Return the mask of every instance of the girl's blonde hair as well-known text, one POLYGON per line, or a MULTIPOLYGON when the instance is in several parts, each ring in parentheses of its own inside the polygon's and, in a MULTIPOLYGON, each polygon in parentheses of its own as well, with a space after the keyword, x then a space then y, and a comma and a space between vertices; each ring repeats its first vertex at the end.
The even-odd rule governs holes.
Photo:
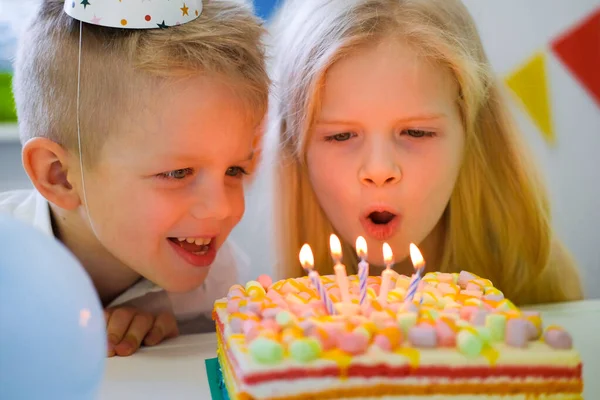
MULTIPOLYGON (((446 229, 441 264, 433 267, 438 271, 453 272, 465 269, 492 280, 509 298, 520 304, 581 298, 581 286, 573 263, 552 233, 548 199, 539 175, 532 164, 502 97, 501 87, 494 77, 472 18, 460 0, 334 0, 320 1, 290 0, 285 3, 272 27, 273 47, 273 89, 270 113, 270 133, 276 147, 276 214, 279 270, 285 277, 302 274, 297 253, 304 242, 310 243, 315 255, 315 264, 322 273, 332 273, 332 262, 328 253, 328 236, 334 229, 317 202, 307 175, 305 153, 308 136, 319 108, 320 94, 328 68, 339 59, 363 46, 369 46, 391 36, 403 39, 417 52, 451 71, 460 89, 458 102, 466 137, 463 164, 443 220, 446 229), (563 284, 562 279, 571 279, 568 285, 563 284)), ((351 243, 344 243, 345 265, 355 274, 357 260, 351 243)))

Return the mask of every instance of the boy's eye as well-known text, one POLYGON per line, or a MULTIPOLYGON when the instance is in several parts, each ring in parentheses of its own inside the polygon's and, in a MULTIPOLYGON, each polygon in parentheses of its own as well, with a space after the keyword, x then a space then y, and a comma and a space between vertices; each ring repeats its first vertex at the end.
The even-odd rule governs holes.
POLYGON ((158 174, 158 176, 162 178, 167 179, 181 180, 194 173, 192 168, 185 168, 183 169, 179 169, 158 174))
POLYGON ((240 178, 244 175, 248 175, 248 173, 244 168, 237 166, 233 166, 235 167, 229 167, 226 172, 226 175, 229 176, 236 177, 240 177, 240 178))
POLYGON ((434 132, 416 129, 406 129, 401 132, 401 135, 407 135, 414 138, 421 138, 427 136, 427 137, 431 137, 436 136, 434 132))
POLYGON ((332 135, 324 137, 326 141, 335 141, 339 142, 346 141, 355 136, 357 135, 351 132, 341 132, 343 133, 339 133, 332 135))

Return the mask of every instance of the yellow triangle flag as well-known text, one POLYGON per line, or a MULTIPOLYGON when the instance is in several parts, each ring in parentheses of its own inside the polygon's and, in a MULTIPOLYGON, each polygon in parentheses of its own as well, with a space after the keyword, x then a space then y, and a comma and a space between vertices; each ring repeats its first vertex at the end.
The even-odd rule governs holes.
POLYGON ((547 79, 546 62, 544 53, 539 52, 532 57, 521 67, 508 76, 505 80, 507 85, 519 99, 521 104, 541 131, 544 137, 549 143, 553 143, 555 139, 551 115, 551 110, 549 98, 547 79))

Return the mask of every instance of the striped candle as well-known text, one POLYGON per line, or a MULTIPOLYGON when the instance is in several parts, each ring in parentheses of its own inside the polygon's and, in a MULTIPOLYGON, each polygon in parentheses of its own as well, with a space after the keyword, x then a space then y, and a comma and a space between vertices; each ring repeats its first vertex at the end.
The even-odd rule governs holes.
POLYGON ((392 267, 394 262, 393 257, 393 253, 389 244, 384 242, 382 247, 383 251, 384 259, 386 266, 381 275, 382 279, 381 280, 380 290, 378 300, 380 304, 387 304, 387 297, 392 277, 394 273, 392 267))
POLYGON ((413 275, 406 294, 405 299, 405 303, 409 303, 412 302, 417 291, 419 284, 421 280, 423 270, 425 269, 425 265, 424 260, 417 246, 412 243, 410 245, 410 250, 411 260, 415 269, 415 273, 413 275))
POLYGON ((332 301, 328 294, 327 290, 322 283, 319 274, 313 269, 314 265, 314 258, 311 250, 309 244, 304 244, 301 249, 299 257, 303 268, 308 271, 308 275, 320 298, 325 305, 327 312, 331 315, 335 314, 335 309, 332 301))
POLYGON ((366 240, 361 236, 359 236, 356 241, 356 250, 358 255, 361 260, 358 265, 359 289, 359 304, 361 305, 365 304, 367 296, 367 284, 369 273, 369 265, 366 260, 367 254, 367 247, 366 240))

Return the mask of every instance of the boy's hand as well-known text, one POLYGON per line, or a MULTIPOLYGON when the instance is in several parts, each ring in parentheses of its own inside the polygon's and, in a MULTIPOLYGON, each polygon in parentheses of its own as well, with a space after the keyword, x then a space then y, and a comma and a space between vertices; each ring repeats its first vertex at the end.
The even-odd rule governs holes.
POLYGON ((115 355, 122 356, 129 356, 139 349, 142 344, 149 346, 157 345, 165 339, 176 337, 179 333, 176 320, 173 314, 167 313, 162 313, 156 316, 146 312, 141 311, 131 307, 114 307, 116 308, 105 309, 104 314, 107 326, 108 352, 108 358, 115 355))

